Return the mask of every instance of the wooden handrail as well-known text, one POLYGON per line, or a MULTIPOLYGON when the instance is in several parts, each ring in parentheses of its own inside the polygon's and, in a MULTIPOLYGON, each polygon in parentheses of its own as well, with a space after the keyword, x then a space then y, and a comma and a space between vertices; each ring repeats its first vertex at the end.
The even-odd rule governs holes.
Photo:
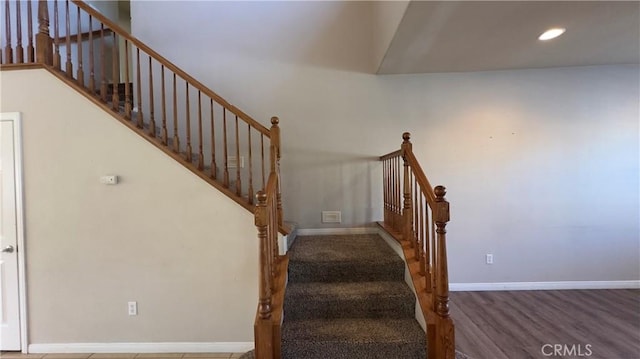
POLYGON ((417 159, 413 151, 409 133, 405 131, 400 149, 379 157, 383 164, 384 227, 403 245, 403 251, 409 265, 410 272, 427 325, 428 357, 436 359, 453 359, 455 355, 455 334, 453 322, 449 314, 449 290, 446 242, 446 226, 450 219, 449 202, 445 199, 446 189, 442 186, 432 187, 417 159))
POLYGON ((219 95, 191 76, 145 44, 141 41, 129 33, 117 24, 110 20, 89 4, 79 0, 72 0, 73 3, 103 23, 111 30, 151 56, 157 61, 186 81, 191 85, 213 99, 219 104, 238 116, 257 130, 269 138, 270 135, 269 130, 264 126, 236 107, 228 102, 219 95))

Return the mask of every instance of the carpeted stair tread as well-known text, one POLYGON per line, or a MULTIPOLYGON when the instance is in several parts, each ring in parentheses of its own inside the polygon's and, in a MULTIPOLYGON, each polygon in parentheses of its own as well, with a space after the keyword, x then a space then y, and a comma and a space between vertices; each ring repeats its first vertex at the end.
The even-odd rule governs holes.
POLYGON ((295 340, 300 341, 351 342, 369 343, 376 342, 418 343, 425 344, 425 333, 414 318, 402 319, 379 319, 357 318, 340 318, 338 319, 318 319, 302 321, 292 321, 287 323, 282 332, 283 341, 295 340))
POLYGON ((396 282, 380 281, 378 282, 332 282, 290 283, 287 288, 285 303, 285 314, 288 320, 294 320, 322 318, 414 318, 415 296, 404 282, 396 282), (298 303, 305 303, 303 306, 298 303))
POLYGON ((346 319, 294 321, 283 327, 282 338, 283 359, 289 359, 308 358, 306 359, 356 358, 389 359, 387 358, 403 359, 424 358, 426 354, 426 348, 425 335, 415 319, 360 319, 346 319))
POLYGON ((404 277, 404 263, 377 234, 366 234, 362 235, 332 236, 298 236, 289 253, 290 258, 289 269, 289 281, 294 283, 309 282, 347 282, 370 281, 401 281, 404 277))
POLYGON ((364 263, 402 263, 402 261, 380 237, 376 234, 364 234, 362 235, 342 235, 320 236, 299 236, 291 249, 290 256, 290 261, 311 262, 352 262, 354 261, 364 263))

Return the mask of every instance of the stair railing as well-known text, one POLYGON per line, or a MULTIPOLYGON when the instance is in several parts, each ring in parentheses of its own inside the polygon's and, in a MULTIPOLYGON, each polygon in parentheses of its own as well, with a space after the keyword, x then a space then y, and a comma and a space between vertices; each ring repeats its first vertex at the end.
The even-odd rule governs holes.
POLYGON ((272 118, 272 143, 270 147, 271 157, 276 160, 271 162, 269 178, 265 189, 256 193, 257 202, 255 210, 255 223, 258 232, 259 248, 259 296, 258 307, 254 325, 255 357, 262 359, 279 359, 281 352, 281 329, 288 256, 279 254, 278 238, 279 230, 282 226, 282 210, 281 206, 279 168, 280 150, 280 136, 277 118, 272 118))
POLYGON ((382 156, 383 177, 384 227, 409 250, 405 251, 418 297, 427 325, 428 359, 455 359, 455 336, 453 322, 449 314, 449 291, 446 243, 446 226, 450 219, 449 202, 445 199, 446 189, 442 186, 432 187, 413 152, 409 132, 404 132, 401 149, 382 156))
POLYGON ((7 0, 0 8, 5 25, 0 30, 0 67, 28 68, 37 65, 42 66, 69 83, 94 102, 100 103, 116 117, 208 182, 249 210, 253 211, 255 189, 265 188, 272 132, 132 35, 89 5, 79 0, 37 1, 37 15, 34 16, 33 1, 7 0))

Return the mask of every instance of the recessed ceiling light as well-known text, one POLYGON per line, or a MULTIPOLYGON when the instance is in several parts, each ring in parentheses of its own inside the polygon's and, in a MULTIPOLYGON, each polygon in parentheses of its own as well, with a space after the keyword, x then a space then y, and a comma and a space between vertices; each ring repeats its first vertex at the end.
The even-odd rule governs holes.
POLYGON ((566 30, 565 28, 553 28, 546 31, 539 36, 538 39, 544 41, 548 40, 553 39, 563 34, 566 30))

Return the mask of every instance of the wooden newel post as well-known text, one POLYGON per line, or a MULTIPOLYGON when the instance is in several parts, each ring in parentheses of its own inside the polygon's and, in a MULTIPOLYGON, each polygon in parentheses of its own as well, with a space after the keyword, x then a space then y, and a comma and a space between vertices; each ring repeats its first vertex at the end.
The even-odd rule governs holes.
POLYGON ((453 323, 449 315, 449 293, 448 272, 446 242, 446 226, 450 219, 449 202, 445 199, 446 189, 444 186, 436 186, 434 190, 436 197, 436 204, 434 214, 434 219, 436 226, 436 269, 435 278, 436 276, 435 301, 434 306, 437 316, 435 342, 436 358, 449 359, 454 359, 455 355, 455 336, 453 323))
POLYGON ((280 166, 281 150, 280 135, 279 118, 275 116, 271 118, 271 123, 272 125, 270 130, 271 134, 272 153, 271 154, 271 171, 276 172, 278 177, 277 194, 277 202, 278 222, 278 226, 281 227, 283 226, 283 214, 281 193, 280 174, 280 166))
POLYGON ((267 195, 261 190, 256 195, 257 202, 254 214, 255 218, 255 224, 258 230, 259 250, 259 291, 258 320, 254 326, 255 346, 255 350, 256 358, 273 359, 273 327, 271 319, 271 286, 270 281, 271 271, 268 267, 270 253, 267 232, 267 195))
POLYGON ((403 177, 403 212, 402 227, 403 239, 409 242, 416 252, 416 258, 418 258, 418 247, 414 242, 413 237, 413 214, 411 194, 410 167, 406 154, 412 151, 412 145, 410 141, 410 132, 406 132, 402 134, 403 142, 401 146, 403 161, 404 172, 403 177))
POLYGON ((49 20, 48 5, 46 0, 38 0, 38 32, 36 35, 36 62, 47 65, 52 65, 53 56, 52 45, 53 41, 49 33, 49 20))

